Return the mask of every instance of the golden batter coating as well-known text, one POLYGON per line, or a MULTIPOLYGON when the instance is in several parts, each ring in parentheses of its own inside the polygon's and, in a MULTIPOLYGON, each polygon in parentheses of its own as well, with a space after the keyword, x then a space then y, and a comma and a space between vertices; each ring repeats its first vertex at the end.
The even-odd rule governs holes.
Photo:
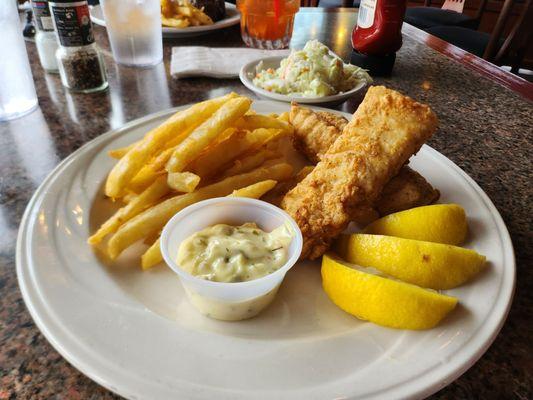
POLYGON ((333 239, 343 231, 351 220, 357 220, 375 208, 378 199, 388 181, 396 175, 408 160, 437 129, 437 118, 428 106, 419 103, 397 92, 381 86, 370 87, 352 120, 324 155, 313 171, 283 198, 281 205, 296 221, 302 231, 304 242, 302 258, 316 258, 322 255, 329 247, 333 239))

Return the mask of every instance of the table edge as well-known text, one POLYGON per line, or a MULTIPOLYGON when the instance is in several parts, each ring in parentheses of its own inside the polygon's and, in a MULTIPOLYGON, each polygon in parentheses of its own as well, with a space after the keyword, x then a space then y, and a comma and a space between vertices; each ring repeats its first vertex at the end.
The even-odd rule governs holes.
MULTIPOLYGON (((494 82, 513 91, 533 103, 533 84, 522 78, 510 72, 503 70, 497 66, 477 56, 403 21, 402 33, 408 36, 418 42, 424 44, 434 50, 489 79, 494 82)), ((331 13, 354 12, 358 8, 344 8, 340 7, 334 8, 302 7, 299 9, 305 12, 322 12, 331 13)))
POLYGON ((424 31, 414 26, 404 22, 402 29, 402 33, 425 45, 470 69, 511 90, 519 94, 526 99, 533 102, 533 84, 522 78, 510 72, 503 70, 497 66, 483 59, 424 31))

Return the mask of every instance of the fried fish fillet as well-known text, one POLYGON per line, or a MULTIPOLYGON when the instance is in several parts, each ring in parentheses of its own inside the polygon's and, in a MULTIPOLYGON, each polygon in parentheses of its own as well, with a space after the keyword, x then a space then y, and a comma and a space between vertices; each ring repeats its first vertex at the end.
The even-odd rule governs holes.
POLYGON ((314 163, 319 162, 323 154, 325 154, 333 143, 340 135, 348 122, 347 119, 339 115, 327 112, 316 112, 308 108, 299 106, 295 103, 292 103, 289 116, 289 120, 294 129, 293 142, 295 148, 305 155, 308 159, 314 163))
POLYGON ((420 174, 407 166, 403 166, 397 175, 388 182, 384 188, 376 204, 376 209, 380 216, 384 216, 393 213, 413 208, 431 204, 437 201, 440 196, 439 190, 433 188, 429 182, 420 174))
POLYGON ((375 208, 378 199, 386 184, 434 132, 437 127, 437 118, 428 106, 419 103, 397 92, 381 86, 375 86, 370 88, 354 116, 342 133, 324 155, 313 171, 283 198, 281 205, 297 222, 305 239, 301 258, 316 258, 322 255, 329 247, 333 239, 341 233, 352 219, 357 220, 359 215, 375 208))
POLYGON ((287 180, 280 182, 271 190, 261 198, 264 200, 279 207, 284 196, 291 190, 309 174, 315 167, 310 165, 309 166, 305 166, 297 173, 287 180))
MULTIPOLYGON (((294 143, 296 148, 306 155, 310 161, 318 162, 333 143, 341 134, 348 120, 340 115, 328 112, 316 112, 308 108, 292 103, 290 114, 290 121, 294 128, 294 143)), ((404 210, 411 208, 430 204, 438 200, 440 193, 429 184, 420 174, 405 165, 397 175, 390 180, 385 187, 377 203, 376 208, 377 213, 373 212, 356 222, 362 223, 370 222, 373 218, 404 210)))

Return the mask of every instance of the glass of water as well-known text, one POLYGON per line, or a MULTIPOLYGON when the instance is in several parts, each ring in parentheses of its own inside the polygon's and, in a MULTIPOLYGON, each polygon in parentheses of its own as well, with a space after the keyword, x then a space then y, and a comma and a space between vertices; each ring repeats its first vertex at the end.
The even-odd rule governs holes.
POLYGON ((20 24, 16 2, 12 0, 0 0, 0 47, 2 51, 0 58, 0 121, 12 119, 26 114, 36 108, 38 103, 36 93, 20 24))
POLYGON ((117 63, 128 66, 147 67, 160 63, 163 57, 162 38, 162 30, 160 10, 160 0, 101 0, 108 35, 114 59, 117 63))

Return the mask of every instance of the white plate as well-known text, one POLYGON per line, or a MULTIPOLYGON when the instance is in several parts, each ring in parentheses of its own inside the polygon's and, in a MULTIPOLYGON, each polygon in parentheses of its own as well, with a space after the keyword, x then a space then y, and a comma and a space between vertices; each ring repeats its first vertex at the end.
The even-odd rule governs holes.
MULTIPOLYGON (((318 262, 302 262, 289 272, 274 303, 257 318, 235 323, 225 323, 203 317, 189 304, 175 274, 163 265, 142 273, 139 267, 139 247, 128 250, 113 266, 86 244, 89 233, 112 211, 109 201, 103 199, 101 185, 114 162, 106 154, 109 149, 121 147, 138 139, 148 130, 165 120, 175 110, 169 110, 131 122, 120 129, 101 135, 69 156, 46 179, 30 201, 21 224, 17 246, 17 272, 23 297, 32 316, 47 339, 74 366, 100 384, 130 399, 305 399, 346 398, 371 399, 424 397, 447 385, 465 371, 484 353, 502 326, 512 300, 515 276, 514 254, 508 232, 497 210, 476 183, 446 157, 425 145, 410 163, 441 191, 443 203, 456 202, 464 206, 469 217, 470 237, 466 245, 487 256, 490 266, 470 284, 445 292, 460 298, 459 307, 437 328, 419 332, 388 329, 358 320, 335 307, 322 290, 318 262)), ((287 104, 257 101, 253 108, 262 113, 287 111, 287 104)))
MULTIPOLYGON (((168 38, 177 38, 197 36, 209 33, 212 31, 229 27, 238 24, 240 21, 240 14, 234 4, 226 2, 226 18, 216 22, 212 25, 198 26, 194 26, 183 28, 162 27, 163 37, 168 38)), ((102 10, 101 5, 90 6, 90 14, 92 22, 98 25, 106 27, 106 25, 102 10)))
POLYGON ((252 82, 257 72, 257 67, 259 63, 263 63, 261 70, 271 68, 275 69, 279 67, 282 59, 287 57, 275 56, 252 61, 243 66, 240 71, 239 78, 244 85, 259 96, 263 98, 286 102, 290 102, 294 101, 300 104, 309 104, 334 105, 342 103, 357 93, 365 88, 367 84, 365 82, 361 82, 355 87, 352 90, 334 95, 319 97, 305 97, 281 94, 268 91, 257 86, 252 82))

